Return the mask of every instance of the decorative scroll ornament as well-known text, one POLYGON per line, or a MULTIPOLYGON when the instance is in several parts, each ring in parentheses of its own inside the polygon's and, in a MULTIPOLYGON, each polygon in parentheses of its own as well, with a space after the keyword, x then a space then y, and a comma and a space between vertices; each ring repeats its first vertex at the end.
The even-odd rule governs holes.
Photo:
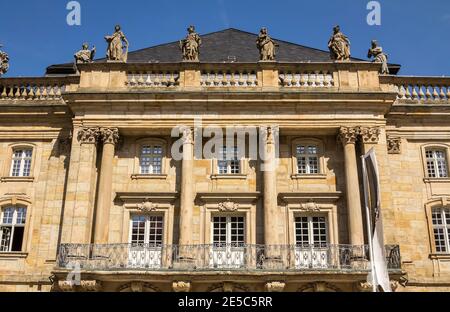
POLYGON ((103 142, 105 144, 112 144, 117 145, 119 141, 120 136, 119 135, 119 130, 116 128, 102 128, 100 131, 100 138, 103 142))
POLYGON ((185 292, 189 292, 191 288, 191 284, 190 282, 178 281, 177 282, 173 282, 172 287, 175 293, 176 292, 180 293, 185 292))
POLYGON ((402 142, 401 138, 388 137, 387 139, 387 143, 388 153, 391 154, 401 154, 401 146, 402 142))
POLYGON ((83 144, 96 144, 100 136, 100 132, 99 128, 83 128, 79 130, 78 135, 78 140, 83 144))
POLYGON ((283 292, 285 288, 286 284, 287 283, 281 282, 268 282, 270 283, 266 283, 265 287, 267 292, 283 292))
POLYGON ((195 26, 191 26, 187 29, 188 33, 187 37, 179 42, 180 50, 182 51, 183 61, 198 62, 199 60, 200 51, 200 47, 202 43, 202 41, 199 35, 195 32, 195 26))
MULTIPOLYGON (((4 74, 8 71, 9 67, 9 57, 7 53, 0 50, 0 76, 4 74)), ((0 49, 2 47, 1 43, 0 45, 0 49)))
POLYGON ((228 200, 224 202, 219 204, 219 210, 222 212, 234 212, 238 210, 239 208, 239 204, 233 202, 229 200, 228 200))
POLYGON ((321 211, 321 207, 312 200, 311 200, 307 203, 302 203, 301 205, 301 209, 308 212, 319 212, 321 211))
POLYGON ((143 212, 147 213, 156 211, 157 207, 157 205, 153 203, 148 199, 146 199, 142 204, 138 205, 138 209, 143 212))
POLYGON ((355 127, 341 127, 339 131, 339 138, 341 142, 345 145, 350 144, 355 144, 358 136, 359 134, 359 128, 355 127))
POLYGON ((371 127, 373 128, 367 127, 360 127, 359 131, 364 144, 376 144, 379 142, 379 138, 381 131, 379 127, 371 127))

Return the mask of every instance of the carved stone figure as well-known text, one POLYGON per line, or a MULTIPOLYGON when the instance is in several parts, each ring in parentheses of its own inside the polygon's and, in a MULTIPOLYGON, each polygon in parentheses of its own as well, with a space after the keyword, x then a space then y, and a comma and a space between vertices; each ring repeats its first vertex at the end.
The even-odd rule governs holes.
POLYGON ((339 61, 349 61, 351 56, 350 47, 350 42, 348 37, 343 34, 340 30, 340 26, 335 26, 333 30, 334 32, 332 36, 329 41, 328 46, 330 50, 331 59, 339 61))
POLYGON ((373 40, 371 44, 373 44, 372 45, 368 52, 368 58, 373 58, 373 62, 376 63, 381 63, 382 67, 380 73, 383 74, 389 74, 388 61, 388 55, 383 52, 383 47, 379 46, 377 41, 373 40))
MULTIPOLYGON (((0 50, 0 76, 4 74, 8 71, 9 67, 9 57, 7 53, 0 50)), ((3 47, 0 43, 0 48, 3 47)))
POLYGON ((112 61, 127 62, 129 43, 126 37, 122 31, 120 25, 116 25, 114 34, 110 36, 105 36, 105 40, 108 42, 107 57, 108 61, 112 61))
POLYGON ((95 46, 91 49, 93 50, 89 50, 89 46, 87 42, 82 45, 82 49, 79 51, 74 55, 76 64, 91 63, 93 60, 95 56, 96 50, 95 46))
POLYGON ((258 38, 256 42, 258 48, 260 52, 260 61, 271 61, 275 60, 276 54, 276 47, 278 46, 271 38, 268 34, 267 28, 262 28, 260 31, 258 38))
POLYGON ((201 37, 195 32, 195 28, 194 26, 190 26, 187 30, 188 31, 188 35, 187 36, 184 40, 180 40, 179 44, 182 52, 183 57, 183 61, 191 61, 198 62, 199 60, 200 51, 200 47, 202 43, 201 37))

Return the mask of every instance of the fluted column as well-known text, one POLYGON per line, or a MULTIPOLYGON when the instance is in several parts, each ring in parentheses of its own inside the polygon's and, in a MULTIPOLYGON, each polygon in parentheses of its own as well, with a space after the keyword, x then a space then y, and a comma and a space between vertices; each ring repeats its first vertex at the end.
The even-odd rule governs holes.
POLYGON ((342 127, 339 132, 339 137, 344 147, 345 166, 346 184, 347 209, 348 213, 348 221, 350 244, 356 246, 360 246, 364 245, 364 235, 361 203, 360 190, 358 175, 356 152, 355 146, 359 133, 359 128, 355 127, 342 127))
POLYGON ((181 179, 180 210, 180 224, 179 222, 180 230, 179 245, 183 246, 192 245, 192 225, 194 202, 194 190, 193 183, 194 185, 193 173, 194 151, 194 136, 192 128, 185 128, 182 130, 183 150, 182 168, 181 179))
POLYGON ((265 246, 275 246, 279 244, 278 238, 279 232, 277 227, 278 225, 278 219, 279 215, 277 211, 278 206, 277 201, 276 174, 276 166, 277 168, 276 159, 276 131, 279 130, 275 127, 266 127, 262 132, 263 136, 264 148, 263 172, 264 176, 264 224, 265 246))
POLYGON ((113 164, 115 152, 115 147, 119 139, 119 130, 116 128, 102 128, 100 131, 100 139, 103 144, 103 148, 100 173, 96 214, 95 227, 94 243, 99 244, 107 244, 109 241, 109 221, 112 198, 112 188, 113 168, 113 164))

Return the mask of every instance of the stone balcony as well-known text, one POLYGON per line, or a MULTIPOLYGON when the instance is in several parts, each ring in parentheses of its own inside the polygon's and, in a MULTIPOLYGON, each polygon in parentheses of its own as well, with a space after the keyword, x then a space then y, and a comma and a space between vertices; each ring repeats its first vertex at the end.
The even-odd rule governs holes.
MULTIPOLYGON (((288 245, 272 246, 239 244, 235 245, 217 245, 167 246, 134 244, 88 245, 72 244, 64 244, 60 246, 56 270, 61 271, 78 269, 84 272, 108 271, 112 272, 135 271, 160 272, 240 272, 254 273, 288 272, 293 273, 322 272, 326 273, 335 272, 343 273, 368 272, 370 267, 368 246, 333 245, 309 246, 292 246, 288 245)), ((386 246, 386 262, 391 273, 397 273, 401 272, 400 246, 386 246)))

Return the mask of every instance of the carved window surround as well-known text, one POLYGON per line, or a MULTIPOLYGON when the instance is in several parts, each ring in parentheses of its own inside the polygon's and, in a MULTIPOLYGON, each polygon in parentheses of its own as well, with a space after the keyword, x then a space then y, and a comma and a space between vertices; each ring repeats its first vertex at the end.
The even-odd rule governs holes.
MULTIPOLYGON (((450 253, 436 253, 436 245, 434 233, 434 229, 432 217, 432 210, 435 208, 443 208, 450 207, 450 197, 444 197, 446 196, 433 200, 425 204, 425 210, 427 219, 429 234, 430 258, 438 261, 442 259, 442 260, 450 258, 450 253)), ((434 269, 435 273, 439 274, 439 266, 437 262, 434 269)))
POLYGON ((170 160, 168 156, 168 144, 165 139, 157 138, 145 138, 143 139, 139 139, 135 141, 135 145, 133 174, 131 176, 131 180, 166 180, 168 177, 170 165, 170 160), (141 174, 140 165, 140 159, 142 147, 147 145, 158 145, 163 148, 161 168, 161 174, 141 174))
POLYGON ((340 192, 318 193, 298 193, 281 193, 279 196, 280 202, 284 204, 285 208, 286 218, 288 220, 287 229, 287 243, 291 245, 296 245, 294 222, 296 216, 301 215, 322 215, 327 216, 329 232, 329 244, 338 244, 339 240, 338 231, 338 220, 337 203, 343 194, 340 192))
POLYGON ((424 182, 429 183, 435 183, 442 182, 447 183, 450 179, 450 171, 449 173, 448 171, 449 177, 439 178, 429 178, 428 176, 427 161, 426 153, 427 149, 430 149, 435 148, 445 150, 446 156, 447 170, 449 171, 450 169, 449 163, 450 157, 450 145, 439 143, 430 143, 421 146, 421 152, 422 162, 424 173, 424 182))
POLYGON ((3 171, 3 177, 1 178, 1 182, 34 182, 35 170, 35 165, 40 157, 40 151, 38 156, 38 149, 36 145, 32 143, 24 142, 11 143, 13 144, 8 145, 8 158, 6 161, 7 166, 3 166, 6 168, 3 171), (32 151, 31 161, 30 174, 28 177, 12 177, 12 172, 11 174, 13 156, 14 150, 22 148, 25 149, 31 149, 32 151), (31 178, 34 180, 30 181, 30 179, 31 178))
POLYGON ((130 220, 133 214, 149 214, 164 216, 164 222, 163 245, 173 245, 174 207, 174 202, 178 197, 178 193, 174 192, 169 192, 167 193, 116 193, 116 203, 122 205, 123 209, 123 220, 121 229, 111 229, 116 231, 121 230, 122 232, 122 241, 119 243, 129 243, 130 220))
POLYGON ((294 138, 291 142, 291 160, 292 158, 291 165, 291 179, 295 180, 306 179, 327 179, 327 170, 326 172, 327 165, 327 161, 324 156, 325 150, 323 141, 319 139, 311 138, 294 138), (296 149, 298 145, 307 145, 305 146, 312 145, 317 146, 318 150, 318 154, 317 154, 319 161, 319 174, 298 174, 298 169, 297 154, 296 149))
POLYGON ((247 193, 201 193, 197 194, 197 201, 201 207, 201 214, 200 218, 201 222, 200 227, 200 231, 201 235, 200 240, 200 244, 212 244, 211 229, 212 216, 223 215, 236 215, 245 217, 246 241, 247 244, 256 244, 256 203, 260 196, 260 192, 249 192, 247 193))

